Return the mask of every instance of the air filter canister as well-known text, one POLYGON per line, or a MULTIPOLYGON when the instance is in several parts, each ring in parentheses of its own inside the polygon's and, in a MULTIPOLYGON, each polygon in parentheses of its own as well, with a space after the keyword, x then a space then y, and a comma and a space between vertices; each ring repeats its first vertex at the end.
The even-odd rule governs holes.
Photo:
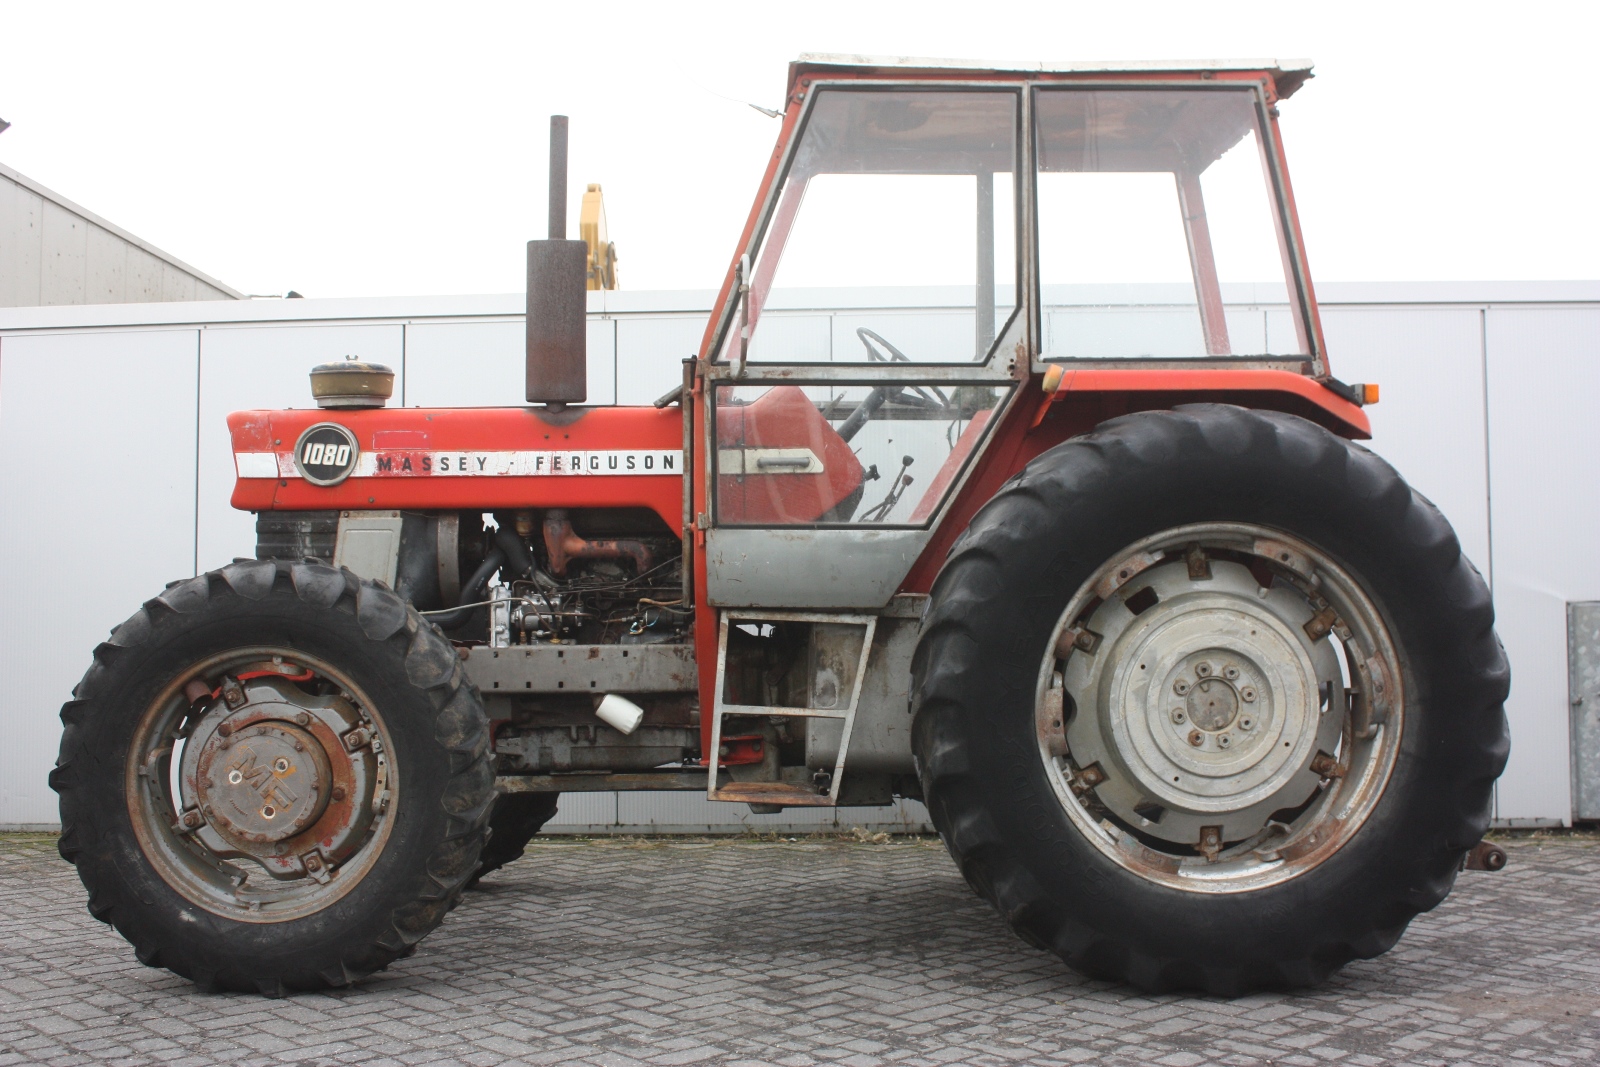
POLYGON ((387 366, 350 357, 345 360, 315 365, 310 372, 311 392, 318 406, 324 408, 382 408, 393 394, 394 372, 387 366))

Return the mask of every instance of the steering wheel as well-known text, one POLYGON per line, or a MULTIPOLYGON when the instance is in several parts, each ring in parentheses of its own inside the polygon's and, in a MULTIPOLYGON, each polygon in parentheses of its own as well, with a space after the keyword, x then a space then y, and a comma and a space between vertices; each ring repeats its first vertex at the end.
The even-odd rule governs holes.
MULTIPOLYGON (((879 362, 911 362, 908 356, 879 334, 867 327, 859 327, 855 333, 865 347, 869 360, 879 362), (879 353, 878 346, 887 351, 887 356, 879 353)), ((936 386, 909 385, 892 390, 888 397, 899 402, 909 402, 899 393, 908 389, 915 398, 912 402, 920 406, 948 407, 949 398, 936 386)))
MULTIPOLYGON (((948 408, 950 401, 944 392, 936 386, 911 385, 883 385, 872 388, 862 402, 836 432, 848 443, 885 403, 892 401, 910 406, 933 409, 948 408)), ((866 327, 860 327, 855 332, 866 349, 869 360, 877 362, 911 362, 908 356, 876 332, 866 327)))

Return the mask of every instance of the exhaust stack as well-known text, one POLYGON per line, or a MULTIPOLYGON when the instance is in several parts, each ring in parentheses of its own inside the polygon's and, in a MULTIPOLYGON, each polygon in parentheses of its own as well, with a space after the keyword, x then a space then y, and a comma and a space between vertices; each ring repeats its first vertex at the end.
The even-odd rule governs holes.
POLYGON ((589 253, 583 241, 566 240, 566 211, 568 118, 560 115, 550 117, 549 239, 527 242, 526 361, 526 401, 545 404, 555 410, 586 401, 586 280, 589 253))

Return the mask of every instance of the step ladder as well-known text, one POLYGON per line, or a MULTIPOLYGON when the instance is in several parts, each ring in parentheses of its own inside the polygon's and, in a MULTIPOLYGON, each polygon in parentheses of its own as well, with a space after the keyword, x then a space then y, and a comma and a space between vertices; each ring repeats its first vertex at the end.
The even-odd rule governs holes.
POLYGON ((874 615, 736 610, 723 612, 720 623, 707 794, 709 800, 792 806, 837 806, 847 751, 875 634, 877 619, 874 615), (861 645, 848 691, 848 703, 832 707, 802 707, 733 704, 726 701, 726 673, 730 629, 741 624, 765 624, 782 622, 829 624, 861 628, 861 645), (818 718, 842 721, 837 758, 826 793, 806 784, 783 782, 745 782, 727 781, 718 786, 723 723, 726 716, 745 716, 761 718, 818 718))

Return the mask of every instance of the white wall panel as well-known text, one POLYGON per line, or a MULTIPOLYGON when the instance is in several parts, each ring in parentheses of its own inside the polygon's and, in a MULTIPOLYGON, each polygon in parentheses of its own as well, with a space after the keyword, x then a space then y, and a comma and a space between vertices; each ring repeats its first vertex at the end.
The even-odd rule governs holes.
POLYGON ((1394 465, 1411 485, 1438 505, 1454 527, 1467 554, 1486 577, 1490 574, 1487 453, 1485 419, 1481 312, 1476 308, 1324 308, 1323 320, 1333 375, 1347 382, 1374 382, 1380 384, 1381 402, 1366 409, 1374 429, 1370 447, 1394 465))
POLYGON ((0 453, 8 458, 0 468, 0 583, 9 605, 0 646, 0 675, 8 681, 0 714, 7 742, 0 746, 0 825, 56 823, 56 798, 46 784, 60 738, 59 708, 90 663, 92 649, 116 626, 169 581, 191 574, 194 540, 197 330, 0 337, 0 453))
MULTIPOLYGON (((525 403, 525 328, 522 319, 496 321, 417 323, 406 326, 406 391, 403 403, 408 406, 462 407, 475 406, 516 406, 525 403)), ((616 404, 616 333, 614 320, 593 318, 587 323, 587 406, 616 404)))
POLYGON ((1498 627, 1512 665, 1512 691, 1508 709, 1512 725, 1512 758, 1498 789, 1501 818, 1571 817, 1565 603, 1600 597, 1600 417, 1600 309, 1490 308, 1487 319, 1490 473, 1498 627))
POLYGON ((616 319, 617 385, 617 404, 638 405, 651 403, 682 382, 682 359, 696 355, 706 324, 705 315, 645 317, 620 316, 616 319))
POLYGON ((257 408, 313 408, 308 373, 313 365, 351 355, 392 366, 397 372, 396 395, 402 387, 402 327, 398 324, 368 325, 297 324, 280 326, 214 326, 201 331, 198 488, 200 505, 195 558, 190 563, 191 573, 222 565, 237 557, 252 557, 255 550, 254 516, 248 512, 234 511, 228 504, 235 481, 233 451, 225 417, 231 412, 257 408))
MULTIPOLYGON (((167 581, 254 551, 253 517, 228 507, 234 477, 225 416, 248 407, 310 407, 309 366, 351 354, 394 365, 408 405, 516 405, 523 395, 521 319, 464 297, 458 311, 446 301, 415 302, 438 319, 416 323, 411 301, 388 301, 360 324, 328 325, 334 301, 214 305, 220 317, 242 308, 267 322, 128 330, 107 313, 139 315, 143 310, 90 308, 81 327, 67 323, 25 328, 52 332, 0 335, 0 434, 8 456, 26 456, 47 438, 49 454, 37 464, 13 463, 0 476, 0 587, 32 612, 26 629, 13 625, 2 661, 13 688, 1 711, 14 742, 0 752, 0 826, 54 821, 54 798, 44 786, 58 736, 57 710, 103 634, 167 581), (105 555, 113 545, 119 564, 108 570, 59 572, 38 565, 45 557, 105 555), (156 455, 172 462, 131 476, 115 461, 156 455), (117 521, 93 527, 69 521, 87 503, 117 521)), ((1501 634, 1511 654, 1513 757, 1499 792, 1501 818, 1554 820, 1570 816, 1564 606, 1571 599, 1600 599, 1600 558, 1592 531, 1600 527, 1600 418, 1600 307, 1492 306, 1403 304, 1323 307, 1334 371, 1344 380, 1380 382, 1384 400, 1368 410, 1376 431, 1372 445, 1446 512, 1471 558, 1494 577, 1501 634)), ((590 322, 591 402, 648 403, 681 381, 681 359, 698 346, 705 315, 662 294, 607 294, 638 307, 590 322)), ((807 827, 921 825, 921 805, 753 817, 742 805, 711 805, 695 793, 568 796, 551 829, 803 831, 807 827)), ((1234 311, 1260 316, 1270 339, 1290 326, 1280 309, 1230 309, 1230 326, 1246 332, 1234 311)), ((130 259, 128 286, 162 287, 161 262, 145 271, 130 259)), ((907 338, 920 337, 916 309, 901 309, 907 338)), ((71 261, 74 235, 62 233, 51 245, 71 261)), ((174 322, 195 318, 195 308, 179 308, 174 322)))

